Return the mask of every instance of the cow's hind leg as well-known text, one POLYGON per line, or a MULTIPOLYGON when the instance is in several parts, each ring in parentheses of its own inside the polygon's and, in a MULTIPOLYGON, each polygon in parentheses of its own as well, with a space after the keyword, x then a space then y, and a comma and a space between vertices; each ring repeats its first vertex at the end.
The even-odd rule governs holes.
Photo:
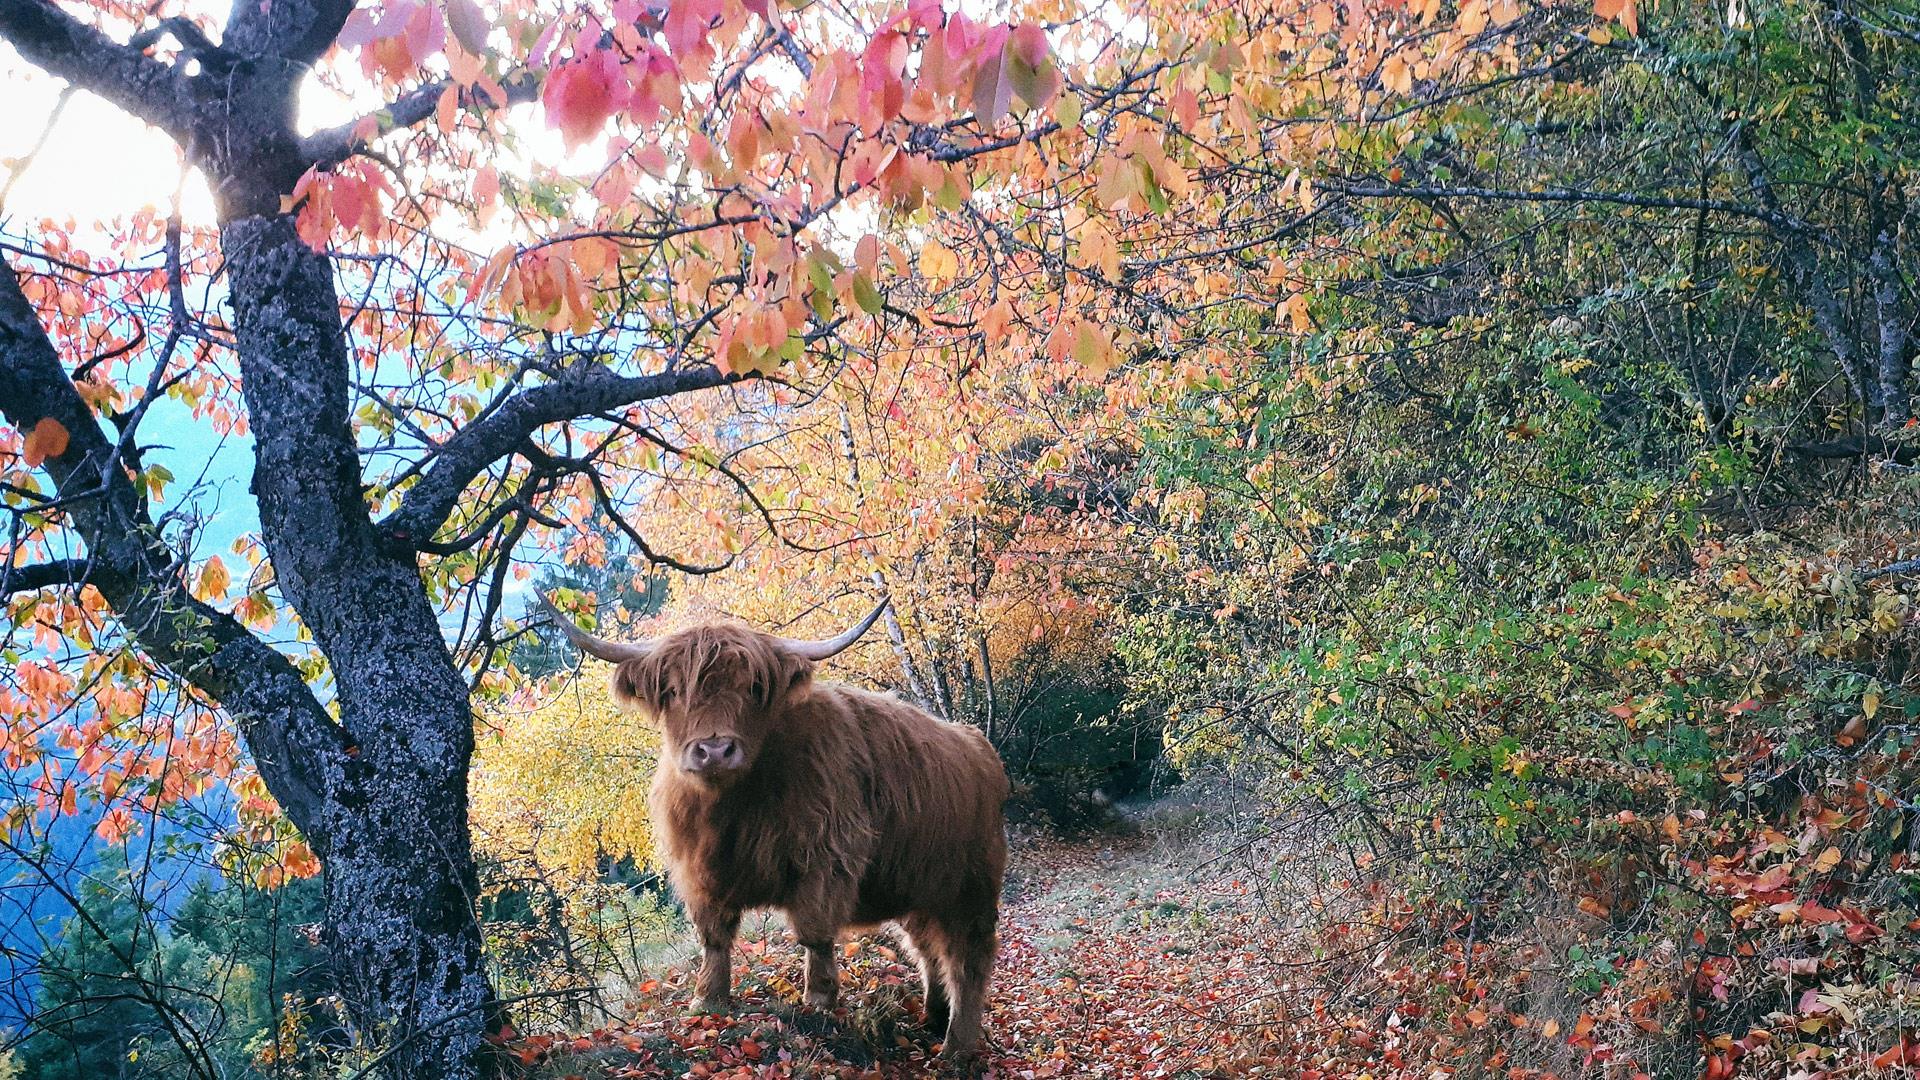
POLYGON ((703 962, 698 981, 698 996, 693 1004, 694 1011, 702 1013, 724 1013, 731 1008, 731 951, 741 916, 738 910, 709 909, 690 912, 703 948, 703 962))
POLYGON ((922 981, 927 1027, 936 1032, 945 1032, 951 1013, 943 961, 946 950, 946 941, 933 921, 923 916, 911 916, 901 921, 905 947, 919 968, 922 981))
POLYGON ((952 1009, 942 1053, 950 1057, 967 1055, 977 1050, 981 1039, 987 990, 997 948, 996 911, 990 906, 985 912, 944 928, 947 941, 943 965, 952 1009))

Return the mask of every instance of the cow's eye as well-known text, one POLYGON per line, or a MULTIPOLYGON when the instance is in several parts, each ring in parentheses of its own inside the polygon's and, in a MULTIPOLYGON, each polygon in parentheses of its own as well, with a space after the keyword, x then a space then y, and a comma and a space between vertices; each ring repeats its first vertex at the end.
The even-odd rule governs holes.
POLYGON ((752 695, 755 700, 762 700, 764 697, 764 683, 760 680, 755 680, 752 685, 751 690, 752 695))

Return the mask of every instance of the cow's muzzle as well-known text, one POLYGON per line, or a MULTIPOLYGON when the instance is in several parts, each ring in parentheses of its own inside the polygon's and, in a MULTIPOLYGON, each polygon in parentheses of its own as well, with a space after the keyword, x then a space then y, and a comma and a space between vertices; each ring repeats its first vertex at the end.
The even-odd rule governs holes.
POLYGON ((745 753, 737 739, 727 737, 696 740, 687 744, 683 752, 682 767, 688 772, 708 778, 719 778, 736 772, 746 765, 745 753))

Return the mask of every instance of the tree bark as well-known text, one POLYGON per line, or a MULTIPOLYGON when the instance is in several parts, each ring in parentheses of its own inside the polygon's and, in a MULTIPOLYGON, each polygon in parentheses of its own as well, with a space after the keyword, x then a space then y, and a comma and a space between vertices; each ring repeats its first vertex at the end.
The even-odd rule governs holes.
POLYGON ((1894 261, 1894 233, 1890 225, 1877 236, 1869 263, 1878 336, 1875 397, 1881 423, 1890 428, 1903 426, 1912 415, 1910 399, 1906 386, 1911 366, 1908 344, 1913 321, 1901 301, 1901 279, 1894 261))
POLYGON ((475 1076, 487 1035, 502 1021, 486 976, 474 906, 478 886, 467 821, 467 771, 472 751, 472 718, 466 689, 425 593, 412 549, 385 541, 367 515, 348 418, 349 369, 330 260, 299 240, 289 216, 232 218, 222 228, 246 402, 257 445, 254 482, 265 540, 280 587, 308 625, 333 670, 352 757, 327 807, 326 893, 329 941, 342 997, 367 1043, 391 1051, 384 1068, 394 1077, 475 1076))
MULTIPOLYGON (((1821 336, 1838 363, 1856 400, 1867 408, 1875 395, 1867 367, 1861 356, 1837 292, 1806 234, 1789 228, 1775 231, 1796 284, 1821 336)), ((1767 211, 1779 212, 1781 206, 1767 169, 1744 121, 1737 121, 1729 133, 1739 164, 1753 194, 1767 211)))
POLYGON ((973 642, 980 667, 983 702, 983 729, 989 742, 997 746, 997 730, 998 712, 997 689, 988 638, 984 631, 975 630, 973 642))

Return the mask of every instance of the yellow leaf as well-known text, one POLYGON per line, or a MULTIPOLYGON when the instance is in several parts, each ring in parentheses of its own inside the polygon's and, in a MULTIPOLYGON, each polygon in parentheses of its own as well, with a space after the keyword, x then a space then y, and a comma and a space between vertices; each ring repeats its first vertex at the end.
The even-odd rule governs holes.
POLYGON ((921 275, 931 280, 946 280, 957 277, 959 269, 958 254, 936 240, 930 240, 920 249, 919 268, 921 275))
POLYGON ((1081 322, 1073 342, 1073 355, 1076 361, 1096 372, 1103 373, 1114 367, 1113 348, 1104 330, 1090 322, 1081 322))
POLYGON ((1837 846, 1830 846, 1821 853, 1815 860, 1813 867, 1816 873, 1826 873, 1831 871, 1840 864, 1843 858, 1843 854, 1837 846))
POLYGON ((1077 127, 1082 122, 1083 104, 1080 98, 1070 90, 1062 92, 1055 105, 1055 116, 1063 128, 1077 127))
POLYGON ((1396 54, 1387 58, 1381 68, 1380 74, 1382 85, 1397 94, 1405 95, 1410 93, 1413 87, 1413 75, 1411 67, 1404 58, 1396 54))
POLYGON ((1309 301, 1305 293, 1294 293, 1281 304, 1281 311, 1289 317, 1294 332, 1298 334, 1308 334, 1313 328, 1309 307, 1309 301))
POLYGON ((1873 719, 1882 700, 1879 692, 1868 692, 1863 696, 1861 704, 1862 711, 1868 719, 1873 719))

